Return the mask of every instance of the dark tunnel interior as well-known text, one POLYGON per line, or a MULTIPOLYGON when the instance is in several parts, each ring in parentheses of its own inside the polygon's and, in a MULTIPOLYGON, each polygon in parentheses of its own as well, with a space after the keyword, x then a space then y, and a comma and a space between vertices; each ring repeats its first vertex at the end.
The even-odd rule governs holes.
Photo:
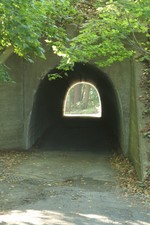
MULTIPOLYGON (((95 67, 89 64, 78 63, 75 66, 73 71, 69 71, 68 76, 64 75, 62 79, 59 78, 51 81, 48 80, 48 73, 41 82, 35 95, 34 100, 30 121, 29 132, 29 147, 35 146, 41 149, 56 150, 72 149, 75 150, 105 151, 117 150, 120 145, 120 111, 116 92, 110 79, 107 74, 104 73, 95 67), (63 107, 66 94, 70 87, 77 82, 84 82, 88 82, 94 85, 98 91, 100 95, 102 107, 102 118, 90 117, 63 117, 63 107)), ((54 73, 59 72, 56 70, 55 70, 49 72, 54 73)))

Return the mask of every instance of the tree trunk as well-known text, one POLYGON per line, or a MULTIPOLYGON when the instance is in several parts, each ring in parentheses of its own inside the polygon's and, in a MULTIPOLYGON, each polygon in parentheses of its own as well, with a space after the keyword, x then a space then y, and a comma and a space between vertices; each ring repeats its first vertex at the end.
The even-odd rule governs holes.
POLYGON ((88 105, 89 98, 90 90, 90 85, 87 84, 85 87, 85 89, 83 99, 83 105, 84 109, 86 109, 88 105))
POLYGON ((75 104, 81 100, 81 86, 82 85, 78 84, 74 87, 74 104, 75 104))

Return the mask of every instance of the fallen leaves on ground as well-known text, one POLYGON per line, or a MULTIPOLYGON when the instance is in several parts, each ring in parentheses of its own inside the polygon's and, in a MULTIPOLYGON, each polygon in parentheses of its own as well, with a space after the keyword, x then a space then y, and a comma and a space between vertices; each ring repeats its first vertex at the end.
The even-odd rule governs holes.
POLYGON ((125 196, 134 195, 135 195, 140 198, 143 202, 149 202, 150 205, 150 175, 143 181, 139 181, 134 167, 127 157, 124 156, 119 154, 114 154, 112 158, 111 156, 110 162, 113 168, 118 171, 118 181, 119 185, 124 191, 125 196))
POLYGON ((11 150, 12 151, 0 151, 0 164, 2 168, 2 171, 0 172, 4 171, 2 172, 10 171, 12 168, 13 167, 16 165, 20 164, 23 160, 25 160, 29 157, 29 153, 27 152, 17 150, 19 151, 15 151, 11 150))

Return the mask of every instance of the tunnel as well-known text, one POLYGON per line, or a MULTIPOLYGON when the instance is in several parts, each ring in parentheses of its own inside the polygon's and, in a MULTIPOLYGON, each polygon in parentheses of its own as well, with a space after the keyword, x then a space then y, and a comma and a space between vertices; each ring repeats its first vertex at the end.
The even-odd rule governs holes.
POLYGON ((96 67, 90 64, 81 63, 77 63, 72 70, 68 71, 66 76, 65 71, 60 71, 56 69, 49 71, 41 81, 35 95, 30 119, 28 137, 29 147, 35 146, 41 149, 55 150, 72 149, 78 151, 82 150, 99 151, 111 151, 118 150, 120 146, 120 108, 117 93, 108 75, 96 67), (66 94, 71 86, 81 82, 87 82, 95 87, 99 94, 101 101, 102 114, 100 117, 76 116, 71 117, 63 115, 64 107, 64 103, 66 96, 66 94), (51 73, 58 73, 63 77, 50 81, 47 76, 51 73))

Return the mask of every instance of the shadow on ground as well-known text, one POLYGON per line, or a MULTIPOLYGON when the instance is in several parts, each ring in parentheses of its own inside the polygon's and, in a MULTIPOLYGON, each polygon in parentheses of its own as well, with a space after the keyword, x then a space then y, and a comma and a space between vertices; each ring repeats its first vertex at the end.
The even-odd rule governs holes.
MULTIPOLYGON (((21 158, 18 164, 13 165, 10 170, 5 169, 5 173, 1 175, 0 186, 0 213, 0 224, 21 225, 60 225, 85 225, 112 224, 149 225, 149 210, 143 208, 143 206, 136 202, 134 198, 126 199, 121 195, 122 191, 117 186, 116 173, 111 167, 109 161, 111 153, 107 151, 99 152, 72 150, 63 150, 52 151, 41 149, 39 150, 33 149, 28 152, 19 155, 21 158)), ((15 158, 15 154, 10 156, 15 158)))

